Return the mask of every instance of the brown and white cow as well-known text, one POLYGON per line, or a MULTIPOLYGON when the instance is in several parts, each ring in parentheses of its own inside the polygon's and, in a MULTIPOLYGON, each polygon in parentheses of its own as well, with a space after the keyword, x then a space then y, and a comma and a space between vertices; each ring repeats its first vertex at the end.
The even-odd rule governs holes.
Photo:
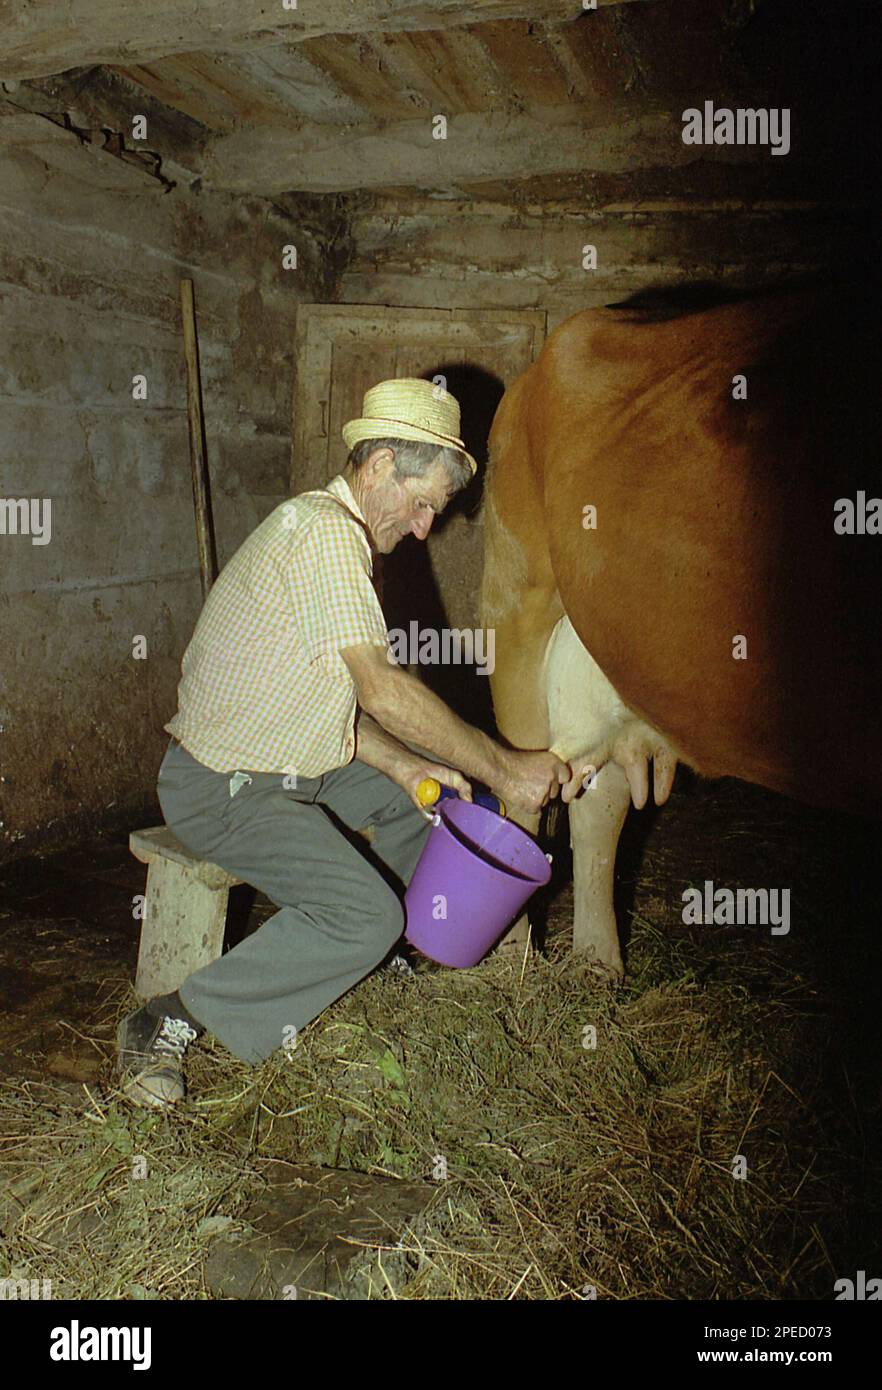
POLYGON ((537 361, 506 392, 492 426, 487 486, 482 621, 497 630, 493 701, 500 733, 518 748, 552 747, 575 768, 598 767, 594 783, 569 805, 575 881, 575 943, 616 974, 622 969, 612 898, 616 844, 630 802, 645 804, 652 759, 655 801, 668 797, 678 760, 708 776, 734 775, 804 800, 878 814, 882 807, 882 643, 876 628, 882 590, 882 535, 874 534, 872 501, 879 496, 878 321, 863 294, 803 291, 756 298, 674 317, 625 306, 577 313, 553 331, 537 361))

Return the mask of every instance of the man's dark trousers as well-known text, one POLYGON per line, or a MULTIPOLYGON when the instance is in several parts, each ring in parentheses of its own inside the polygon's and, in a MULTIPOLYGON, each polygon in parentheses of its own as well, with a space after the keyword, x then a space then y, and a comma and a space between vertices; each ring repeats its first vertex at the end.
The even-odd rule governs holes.
POLYGON ((380 963, 404 930, 403 891, 414 869, 431 825, 390 777, 356 760, 319 778, 288 777, 240 769, 216 773, 196 760, 176 740, 171 742, 159 770, 158 795, 167 825, 198 857, 215 863, 263 892, 280 910, 259 929, 219 959, 193 973, 178 987, 180 996, 190 1013, 242 1060, 256 1064, 296 1037, 302 1028, 380 963), (373 826, 372 845, 357 848, 341 827, 351 832, 373 826), (372 853, 386 871, 369 861, 372 853))

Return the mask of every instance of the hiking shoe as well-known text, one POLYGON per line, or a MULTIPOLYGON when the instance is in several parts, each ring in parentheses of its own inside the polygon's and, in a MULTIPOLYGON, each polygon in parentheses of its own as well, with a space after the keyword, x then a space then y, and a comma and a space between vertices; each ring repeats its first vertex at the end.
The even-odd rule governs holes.
POLYGON ((415 972, 410 962, 404 954, 398 953, 393 956, 387 963, 387 968, 400 975, 406 978, 412 978, 415 972))
POLYGON ((444 969, 439 963, 432 960, 413 948, 406 948, 395 955, 388 961, 388 968, 407 979, 412 979, 419 975, 444 969))
POLYGON ((123 1092, 136 1104, 170 1107, 185 1096, 183 1060, 187 1046, 199 1035, 185 1020, 167 1015, 155 1017, 145 1005, 121 1020, 117 1031, 118 1067, 124 1079, 123 1092))

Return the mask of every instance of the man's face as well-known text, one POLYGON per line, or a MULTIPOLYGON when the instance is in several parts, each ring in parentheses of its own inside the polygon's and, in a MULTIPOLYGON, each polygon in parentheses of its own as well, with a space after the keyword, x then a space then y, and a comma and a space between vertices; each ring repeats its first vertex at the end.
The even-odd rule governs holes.
POLYGON ((437 461, 423 476, 399 479, 395 476, 393 455, 390 449, 377 449, 366 461, 358 479, 357 496, 377 551, 382 554, 390 553, 404 536, 411 534, 424 541, 429 533, 435 516, 441 513, 455 492, 444 464, 437 461))

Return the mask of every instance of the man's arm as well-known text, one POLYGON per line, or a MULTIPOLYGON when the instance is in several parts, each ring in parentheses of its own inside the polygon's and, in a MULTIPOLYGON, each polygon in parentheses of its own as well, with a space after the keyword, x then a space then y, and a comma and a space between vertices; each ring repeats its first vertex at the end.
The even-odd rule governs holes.
POLYGON ((416 789, 425 778, 433 777, 444 785, 451 786, 466 800, 472 800, 470 785, 458 770, 440 765, 417 751, 407 747, 382 727, 367 713, 360 711, 357 726, 357 743, 356 758, 383 772, 409 793, 415 805, 420 806, 416 789))
POLYGON ((386 731, 367 713, 359 711, 356 730, 356 757, 367 764, 391 776, 404 755, 409 752, 402 743, 386 731))
POLYGON ((442 762, 484 782, 513 804, 532 812, 538 811, 571 775, 568 766, 549 752, 519 752, 506 749, 461 719, 413 675, 388 661, 385 650, 372 644, 344 648, 339 652, 354 680, 360 707, 397 740, 429 747, 442 762))

